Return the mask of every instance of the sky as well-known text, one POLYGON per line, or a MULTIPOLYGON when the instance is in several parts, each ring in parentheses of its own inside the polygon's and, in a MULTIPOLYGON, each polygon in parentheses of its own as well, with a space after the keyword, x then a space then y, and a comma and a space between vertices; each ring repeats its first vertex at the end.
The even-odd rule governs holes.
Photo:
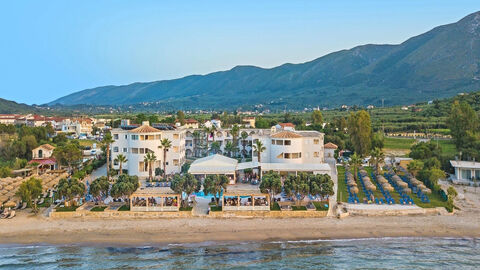
POLYGON ((80 90, 107 85, 117 85, 177 78, 193 74, 205 74, 216 71, 230 69, 237 65, 253 65, 268 68, 287 63, 302 63, 336 51, 370 43, 381 44, 397 44, 440 25, 456 22, 467 15, 480 10, 480 0, 349 0, 285 1, 281 0, 203 1, 159 1, 87 0, 77 1, 63 0, 35 1, 24 0, 20 1, 0 1, 0 97, 28 104, 42 104, 80 90))

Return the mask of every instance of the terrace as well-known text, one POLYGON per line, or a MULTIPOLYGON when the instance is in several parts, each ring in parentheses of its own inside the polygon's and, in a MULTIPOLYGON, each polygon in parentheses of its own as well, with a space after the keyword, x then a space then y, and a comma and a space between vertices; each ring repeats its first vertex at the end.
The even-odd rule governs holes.
POLYGON ((229 186, 228 191, 223 194, 222 199, 223 206, 222 209, 224 211, 270 211, 270 199, 268 194, 261 193, 258 187, 253 185, 243 184, 236 184, 238 185, 229 186))

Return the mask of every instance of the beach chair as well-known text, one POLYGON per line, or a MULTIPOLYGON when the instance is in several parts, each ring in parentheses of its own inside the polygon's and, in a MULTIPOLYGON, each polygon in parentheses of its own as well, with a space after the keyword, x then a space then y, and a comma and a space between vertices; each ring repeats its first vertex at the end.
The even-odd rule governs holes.
POLYGON ((15 217, 16 214, 15 211, 12 210, 7 218, 8 219, 13 219, 11 218, 15 217))

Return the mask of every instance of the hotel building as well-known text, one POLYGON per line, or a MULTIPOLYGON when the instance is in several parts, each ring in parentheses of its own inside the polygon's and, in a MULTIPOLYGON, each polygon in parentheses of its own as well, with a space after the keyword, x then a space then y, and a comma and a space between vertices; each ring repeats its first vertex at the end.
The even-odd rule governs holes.
POLYGON ((161 124, 153 124, 151 127, 147 121, 140 126, 129 125, 129 122, 124 122, 122 126, 111 131, 114 142, 111 146, 113 165, 113 169, 119 169, 119 164, 114 161, 119 154, 125 155, 128 161, 123 164, 123 168, 128 170, 129 174, 141 177, 148 177, 148 165, 144 161, 145 154, 151 152, 155 154, 156 158, 153 167, 153 172, 157 168, 163 169, 164 150, 161 146, 161 141, 166 138, 171 141, 171 147, 167 149, 166 160, 166 174, 180 173, 182 165, 185 163, 185 137, 186 131, 182 128, 176 128, 169 125, 161 124))

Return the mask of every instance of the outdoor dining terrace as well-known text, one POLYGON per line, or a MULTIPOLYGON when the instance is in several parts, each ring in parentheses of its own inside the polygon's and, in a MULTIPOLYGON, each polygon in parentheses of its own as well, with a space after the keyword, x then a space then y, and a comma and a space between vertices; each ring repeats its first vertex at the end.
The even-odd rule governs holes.
POLYGON ((246 184, 236 184, 238 185, 229 186, 228 191, 223 194, 222 199, 223 206, 221 211, 270 211, 270 198, 268 194, 261 193, 258 187, 259 186, 255 186, 246 184))
POLYGON ((152 187, 148 188, 142 188, 138 190, 130 196, 130 211, 145 212, 160 212, 179 211, 180 206, 181 194, 177 194, 168 187, 152 187))

